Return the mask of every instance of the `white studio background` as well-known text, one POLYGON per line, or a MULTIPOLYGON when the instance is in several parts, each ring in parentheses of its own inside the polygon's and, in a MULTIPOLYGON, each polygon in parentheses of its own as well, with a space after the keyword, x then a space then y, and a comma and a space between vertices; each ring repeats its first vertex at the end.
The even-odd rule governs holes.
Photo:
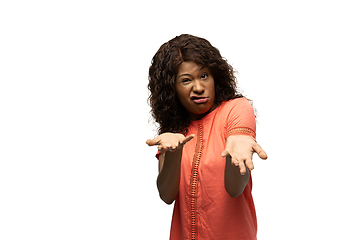
POLYGON ((360 239, 358 229, 360 212, 358 187, 360 180, 358 174, 359 99, 357 91, 360 78, 360 60, 359 7, 356 1, 193 1, 5 1, 0 4, 0 239, 168 239, 172 208, 161 201, 156 190, 157 161, 154 157, 156 149, 145 146, 146 140, 155 136, 154 126, 149 119, 147 73, 153 56, 161 44, 182 33, 188 33, 208 39, 228 60, 238 72, 239 85, 245 96, 252 99, 259 114, 257 140, 268 153, 269 158, 266 162, 254 157, 256 167, 253 173, 253 191, 258 217, 258 239, 360 239))

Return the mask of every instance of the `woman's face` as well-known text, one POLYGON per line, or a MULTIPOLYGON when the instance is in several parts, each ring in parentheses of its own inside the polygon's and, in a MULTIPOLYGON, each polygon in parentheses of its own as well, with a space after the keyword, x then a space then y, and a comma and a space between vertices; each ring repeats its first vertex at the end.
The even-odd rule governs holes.
POLYGON ((188 112, 192 120, 198 120, 216 108, 214 105, 215 97, 215 86, 213 77, 210 71, 207 67, 200 66, 193 62, 183 62, 178 69, 178 73, 176 77, 176 81, 175 86, 178 99, 188 112))

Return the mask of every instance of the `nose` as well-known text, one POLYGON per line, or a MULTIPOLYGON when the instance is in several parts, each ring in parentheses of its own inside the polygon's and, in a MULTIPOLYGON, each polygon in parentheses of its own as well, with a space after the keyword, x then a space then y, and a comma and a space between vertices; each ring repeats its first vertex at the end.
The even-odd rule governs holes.
POLYGON ((194 93, 198 93, 199 94, 203 93, 205 89, 204 88, 204 87, 201 82, 202 81, 196 80, 194 82, 193 89, 192 89, 194 93))

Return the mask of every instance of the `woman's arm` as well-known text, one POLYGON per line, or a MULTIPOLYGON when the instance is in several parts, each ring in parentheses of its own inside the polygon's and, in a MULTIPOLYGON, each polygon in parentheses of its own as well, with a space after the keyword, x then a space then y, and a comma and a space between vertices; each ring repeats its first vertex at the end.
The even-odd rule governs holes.
POLYGON ((240 173, 239 168, 239 167, 233 164, 232 163, 230 155, 226 156, 225 175, 224 179, 225 183, 225 188, 228 193, 231 197, 235 198, 242 194, 242 193, 246 186, 249 180, 250 175, 249 173, 249 169, 246 168, 246 172, 244 175, 240 173))
POLYGON ((181 164, 182 153, 184 144, 185 144, 196 136, 193 134, 186 137, 182 134, 170 133, 164 133, 151 140, 149 139, 146 143, 150 146, 158 145, 158 148, 160 152, 159 159, 159 174, 157 180, 157 185, 160 197, 165 203, 170 204, 175 200, 178 194, 180 180, 181 164))
POLYGON ((165 152, 160 154, 159 159, 159 174, 157 180, 157 186, 159 193, 160 197, 165 203, 170 204, 175 200, 178 194, 180 180, 181 164, 182 151, 182 147, 173 152, 165 152))
POLYGON ((225 188, 231 197, 235 197, 240 196, 248 182, 250 176, 249 171, 254 169, 252 158, 253 153, 256 152, 259 156, 261 158, 265 160, 268 157, 264 150, 256 143, 252 137, 244 135, 233 135, 228 137, 226 141, 226 145, 225 149, 222 154, 222 157, 226 157, 225 176, 225 188))
POLYGON ((255 168, 252 159, 253 153, 256 152, 260 158, 265 160, 267 157, 266 153, 255 140, 256 138, 256 124, 254 110, 249 101, 245 97, 232 100, 229 104, 230 108, 226 124, 226 141, 225 148, 221 155, 222 157, 226 157, 225 183, 225 187, 231 197, 235 197, 241 194, 247 183, 249 178, 249 172, 255 168), (236 169, 238 173, 235 172, 236 169))

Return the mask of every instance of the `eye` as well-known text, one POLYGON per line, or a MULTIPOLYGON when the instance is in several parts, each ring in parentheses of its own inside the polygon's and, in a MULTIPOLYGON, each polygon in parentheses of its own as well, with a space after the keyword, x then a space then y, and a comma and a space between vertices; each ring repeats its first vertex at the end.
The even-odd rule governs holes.
POLYGON ((201 79, 205 79, 209 76, 208 75, 207 73, 203 73, 201 76, 201 79))
POLYGON ((184 78, 180 81, 183 83, 189 83, 191 80, 188 78, 184 78))

